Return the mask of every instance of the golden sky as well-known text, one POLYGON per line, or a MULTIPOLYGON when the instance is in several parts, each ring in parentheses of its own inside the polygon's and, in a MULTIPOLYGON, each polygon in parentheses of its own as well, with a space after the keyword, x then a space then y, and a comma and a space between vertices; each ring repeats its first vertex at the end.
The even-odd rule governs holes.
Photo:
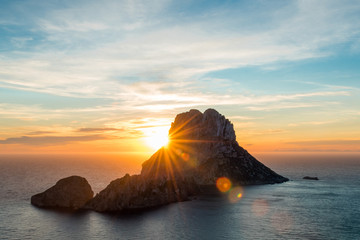
POLYGON ((195 108, 203 112, 208 108, 214 108, 233 122, 239 144, 252 152, 360 151, 360 19, 360 1, 323 1, 315 3, 311 1, 280 1, 276 2, 256 1, 184 1, 68 1, 47 3, 36 1, 7 1, 2 3, 0 11, 0 153, 57 152, 152 152, 161 145, 176 114, 195 108))

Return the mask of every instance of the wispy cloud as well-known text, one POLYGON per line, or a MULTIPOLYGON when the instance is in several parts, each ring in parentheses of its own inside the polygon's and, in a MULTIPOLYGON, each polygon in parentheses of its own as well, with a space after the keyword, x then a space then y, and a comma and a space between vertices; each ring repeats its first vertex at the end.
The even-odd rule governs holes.
POLYGON ((157 94, 153 95, 150 91, 144 91, 142 87, 138 90, 132 86, 131 93, 126 93, 121 105, 117 104, 107 105, 101 105, 83 108, 55 108, 53 109, 45 108, 40 105, 9 104, 5 103, 0 104, 0 113, 3 118, 26 120, 35 120, 58 119, 69 117, 69 113, 74 117, 89 113, 113 113, 125 111, 129 114, 138 110, 146 110, 152 112, 177 109, 184 109, 194 107, 208 106, 211 101, 211 106, 217 106, 232 105, 243 106, 252 111, 272 110, 294 108, 308 108, 327 105, 333 105, 337 102, 322 102, 314 100, 314 98, 337 96, 348 96, 351 94, 346 91, 332 91, 301 93, 274 95, 239 95, 235 96, 218 94, 204 94, 200 93, 195 96, 192 92, 182 93, 166 93, 167 89, 156 89, 157 94))
POLYGON ((353 139, 347 140, 341 139, 338 139, 334 140, 317 140, 301 141, 287 142, 287 144, 292 144, 304 146, 316 146, 329 145, 333 146, 350 145, 356 146, 360 148, 360 140, 358 139, 353 139))
MULTIPOLYGON (((49 93, 64 96, 124 99, 130 97, 137 97, 141 105, 146 103, 147 99, 133 91, 133 86, 125 81, 130 77, 136 81, 153 79, 172 82, 190 82, 195 79, 199 80, 201 75, 218 70, 248 66, 264 66, 278 62, 317 58, 332 55, 332 50, 325 47, 348 41, 359 32, 359 28, 355 23, 359 16, 349 14, 360 8, 359 4, 352 2, 339 3, 335 1, 322 2, 316 6, 308 1, 294 1, 277 7, 265 4, 264 8, 273 10, 268 13, 260 11, 254 15, 237 13, 237 9, 218 8, 215 15, 213 9, 204 10, 207 14, 196 17, 190 22, 177 13, 173 13, 178 19, 172 16, 172 3, 167 1, 157 1, 149 3, 138 1, 105 2, 100 5, 96 0, 85 4, 78 2, 60 9, 51 9, 37 20, 31 28, 47 36, 47 42, 37 42, 39 51, 27 53, 19 53, 16 59, 6 57, 0 60, 1 86, 49 93), (238 23, 248 22, 252 19, 252 28, 237 29, 233 32, 228 27, 229 22, 238 23), (266 18, 273 26, 267 29, 260 27, 262 23, 257 18, 266 18), (214 32, 214 26, 224 30, 214 32), (23 71, 16 71, 20 65, 23 71), (107 13, 102 15, 98 12, 107 13)), ((161 93, 163 95, 153 94, 153 98, 158 97, 165 105, 168 100, 180 99, 177 95, 161 93)), ((185 104, 179 103, 173 107, 181 107, 185 104)), ((187 96, 179 96, 186 100, 187 96)))
POLYGON ((360 89, 353 86, 337 85, 321 83, 317 82, 305 81, 296 81, 292 80, 288 82, 292 82, 299 83, 310 85, 317 86, 322 88, 329 89, 333 91, 334 90, 347 90, 345 91, 354 90, 358 90, 360 89))
POLYGON ((40 135, 53 134, 58 132, 50 131, 32 131, 34 132, 30 132, 25 135, 40 135))
POLYGON ((210 101, 213 106, 228 105, 236 105, 245 106, 250 110, 258 111, 263 110, 269 110, 289 108, 296 108, 313 107, 326 104, 335 104, 332 102, 325 103, 307 102, 311 99, 320 97, 343 96, 348 96, 351 94, 346 91, 320 91, 316 92, 301 93, 274 95, 243 95, 237 94, 237 96, 216 94, 199 94, 195 97, 191 97, 191 93, 188 93, 189 97, 183 100, 182 95, 178 95, 178 100, 167 99, 167 104, 154 101, 151 95, 142 94, 142 97, 147 99, 147 102, 135 107, 140 109, 151 110, 162 110, 198 106, 206 106, 210 101), (268 105, 274 103, 282 103, 277 105, 268 105), (301 101, 306 101, 304 102, 293 102, 294 100, 301 101))
POLYGON ((0 140, 0 144, 16 144, 35 145, 53 145, 70 143, 77 142, 83 142, 90 141, 103 140, 110 139, 109 136, 95 135, 91 135, 87 136, 50 136, 32 137, 24 136, 16 138, 8 138, 4 140, 0 140))
POLYGON ((288 126, 293 127, 304 125, 324 125, 331 124, 336 122, 338 121, 332 120, 330 121, 315 121, 301 122, 293 123, 289 123, 288 126))
POLYGON ((81 128, 76 131, 81 132, 106 132, 111 131, 120 132, 125 130, 122 128, 81 128))
POLYGON ((289 103, 285 104, 270 105, 264 106, 253 106, 245 107, 248 109, 254 111, 270 111, 287 109, 306 108, 312 108, 322 106, 323 104, 305 103, 289 103))
POLYGON ((260 136, 267 135, 273 135, 283 133, 289 132, 287 130, 283 129, 266 129, 264 130, 249 130, 247 131, 247 135, 252 136, 258 136, 262 135, 260 136))

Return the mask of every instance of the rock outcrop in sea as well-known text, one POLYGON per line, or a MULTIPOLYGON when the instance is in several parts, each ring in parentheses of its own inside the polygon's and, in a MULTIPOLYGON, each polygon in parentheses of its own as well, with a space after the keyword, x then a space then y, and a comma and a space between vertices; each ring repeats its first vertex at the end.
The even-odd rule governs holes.
POLYGON ((232 187, 259 184, 269 184, 286 182, 288 179, 276 173, 257 160, 237 143, 233 125, 230 121, 213 109, 209 109, 202 113, 197 110, 191 110, 177 115, 169 131, 169 145, 161 148, 142 164, 141 174, 131 176, 127 174, 123 177, 113 181, 103 190, 91 199, 89 192, 82 192, 69 191, 64 187, 57 187, 63 179, 59 181, 57 185, 41 194, 36 195, 32 197, 32 204, 39 206, 61 206, 80 207, 87 202, 82 208, 89 209, 101 212, 108 211, 130 211, 165 205, 173 202, 184 201, 204 190, 211 186, 222 184, 225 189, 219 189, 224 193, 232 187), (64 195, 75 196, 77 200, 83 194, 87 195, 82 201, 75 204, 73 200, 66 199, 64 195))
POLYGON ((209 109, 202 113, 197 110, 191 110, 177 115, 169 131, 170 144, 160 149, 146 161, 142 165, 141 175, 128 175, 113 181, 102 191, 86 204, 85 208, 97 211, 115 211, 134 210, 159 206, 174 202, 186 200, 200 192, 206 186, 214 186, 219 178, 228 178, 233 186, 240 185, 269 184, 286 182, 288 179, 279 175, 258 161, 237 143, 233 125, 230 121, 213 109, 209 109))
POLYGON ((318 177, 314 177, 306 176, 302 178, 305 180, 319 180, 319 178, 318 177))
POLYGON ((82 207, 91 199, 92 199, 94 194, 88 182, 85 178, 78 176, 72 176, 65 178, 61 179, 52 187, 41 193, 31 196, 31 204, 32 204, 38 207, 55 208, 63 208, 78 209, 82 207))

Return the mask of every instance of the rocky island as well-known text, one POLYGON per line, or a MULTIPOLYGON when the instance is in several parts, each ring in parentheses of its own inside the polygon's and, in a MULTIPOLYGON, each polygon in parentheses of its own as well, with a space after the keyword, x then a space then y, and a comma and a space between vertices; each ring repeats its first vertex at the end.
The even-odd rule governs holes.
POLYGON ((93 192, 88 182, 85 178, 78 176, 72 176, 65 178, 61 179, 52 187, 42 193, 36 194, 31 197, 31 203, 36 206, 41 207, 54 208, 58 207, 65 208, 77 209, 83 207, 89 200, 93 198, 93 192))
MULTIPOLYGON (((103 190, 84 204, 81 208, 94 210, 99 212, 112 211, 127 211, 136 210, 159 206, 175 202, 188 200, 192 196, 196 195, 208 186, 214 186, 219 184, 219 178, 228 180, 222 184, 228 187, 261 184, 270 184, 286 182, 288 179, 276 173, 257 160, 237 143, 233 124, 214 109, 209 109, 202 113, 197 110, 191 110, 177 115, 169 131, 169 145, 161 148, 142 164, 141 174, 131 176, 127 174, 123 177, 113 181, 103 190)), ((35 206, 44 207, 43 205, 39 205, 32 201, 35 206)))

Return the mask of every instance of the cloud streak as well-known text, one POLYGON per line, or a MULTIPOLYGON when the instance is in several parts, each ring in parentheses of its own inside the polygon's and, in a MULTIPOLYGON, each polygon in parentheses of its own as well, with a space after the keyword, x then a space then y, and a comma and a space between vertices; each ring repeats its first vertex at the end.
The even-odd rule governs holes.
MULTIPOLYGON (((39 51, 20 53, 15 59, 5 55, 0 61, 0 78, 0 86, 49 93, 62 96, 125 99, 136 96, 141 104, 145 104, 147 99, 133 91, 133 86, 126 81, 130 77, 138 82, 151 80, 189 83, 195 79, 200 80, 202 75, 213 71, 250 66, 264 66, 283 61, 295 61, 329 56, 333 53, 325 47, 346 41, 359 33, 360 28, 355 24, 357 17, 348 13, 360 8, 359 4, 341 3, 330 1, 324 2, 315 8, 309 1, 294 1, 277 7, 274 15, 261 11, 253 16, 245 12, 243 16, 237 13, 238 9, 227 9, 220 6, 214 15, 214 9, 205 9, 205 17, 197 17, 191 22, 183 19, 175 13, 179 21, 165 12, 173 10, 171 2, 159 1, 149 4, 142 1, 116 3, 111 1, 101 6, 95 0, 87 4, 76 2, 74 7, 68 6, 61 9, 50 9, 33 23, 33 29, 48 37, 46 43, 37 42, 39 51), (257 18, 264 18, 272 22, 272 27, 266 30, 260 27, 260 21, 254 21, 252 29, 228 29, 228 22, 242 23, 257 18), (70 47, 74 51, 64 51, 59 47, 70 47), (97 36, 97 31, 106 36, 100 40, 97 36), (214 26, 224 30, 213 33, 214 26), (108 12, 100 17, 99 12, 108 12), (23 71, 16 71, 20 65, 23 71), (337 9, 336 13, 331 9, 337 9)), ((174 100, 177 95, 153 94, 154 98, 161 95, 160 101, 174 100)), ((274 10, 272 6, 261 6, 274 10)), ((185 101, 187 96, 181 96, 185 101)), ((184 105, 178 103, 178 108, 184 105)))
POLYGON ((340 139, 336 140, 317 140, 301 141, 287 142, 287 144, 292 144, 304 146, 321 146, 325 145, 325 146, 329 145, 331 146, 350 145, 355 146, 359 148, 360 150, 360 140, 358 139, 351 139, 349 140, 340 139))
POLYGON ((0 140, 0 144, 15 144, 34 145, 54 145, 71 143, 78 142, 84 142, 91 141, 104 140, 111 139, 107 136, 97 135, 91 135, 87 136, 48 136, 34 137, 24 136, 16 138, 8 138, 4 140, 0 140))
POLYGON ((110 131, 121 132, 125 130, 121 128, 120 128, 81 128, 76 131, 81 132, 106 132, 110 131))

